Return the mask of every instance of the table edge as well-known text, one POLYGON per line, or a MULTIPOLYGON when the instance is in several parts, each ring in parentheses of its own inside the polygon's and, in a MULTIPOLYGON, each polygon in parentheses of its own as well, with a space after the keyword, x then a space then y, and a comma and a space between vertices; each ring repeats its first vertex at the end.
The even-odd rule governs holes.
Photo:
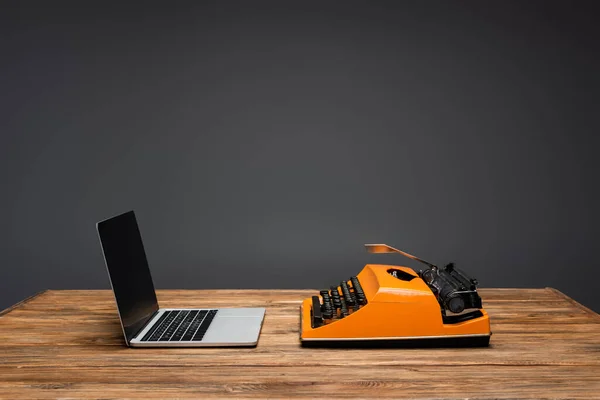
MULTIPOLYGON (((568 302, 579 309, 597 319, 600 319, 600 315, 593 310, 578 302, 556 288, 550 287, 546 287, 542 288, 536 288, 546 290, 552 293, 557 297, 567 301, 568 302)), ((34 294, 14 304, 3 310, 0 310, 0 317, 8 314, 12 311, 18 308, 47 292, 52 291, 49 289, 45 289, 34 294)), ((267 290, 273 290, 271 289, 233 289, 236 290, 260 291, 267 290)), ((312 290, 310 289, 274 289, 277 290, 289 291, 306 290, 312 290)), ((525 289, 523 288, 488 288, 491 289, 508 289, 506 290, 515 289, 525 289)), ((165 289, 168 290, 187 290, 185 289, 165 289)), ((207 289, 210 290, 229 290, 227 289, 207 289)), ((189 290, 203 290, 201 289, 186 289, 189 290)), ((59 290, 62 291, 69 291, 68 289, 66 290, 59 290)), ((81 289, 73 289, 76 290, 83 290, 81 289)))
POLYGON ((48 289, 45 289, 30 296, 14 304, 3 310, 0 310, 0 317, 1 317, 11 312, 32 300, 37 297, 49 291, 48 289))
POLYGON ((600 319, 600 315, 593 310, 580 303, 559 290, 551 287, 546 287, 546 289, 553 293, 558 297, 567 301, 576 307, 590 315, 595 318, 600 319))

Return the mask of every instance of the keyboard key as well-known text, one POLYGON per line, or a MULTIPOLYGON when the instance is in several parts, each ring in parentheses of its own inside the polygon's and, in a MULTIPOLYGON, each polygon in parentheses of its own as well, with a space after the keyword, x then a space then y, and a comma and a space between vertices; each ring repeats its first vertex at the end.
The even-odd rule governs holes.
POLYGON ((184 319, 177 329, 175 333, 171 336, 170 341, 179 341, 187 330, 190 325, 198 313, 198 310, 194 310, 189 312, 184 319))
POLYGON ((148 341, 151 336, 167 317, 170 313, 170 311, 168 312, 163 312, 160 318, 155 323, 152 327, 144 336, 141 340, 142 341, 148 341))
POLYGON ((198 328, 205 317, 207 313, 207 310, 200 310, 193 321, 191 322, 189 327, 181 339, 181 341, 191 341, 198 328))
POLYGON ((362 305, 366 304, 367 303, 365 294, 359 281, 357 277, 353 275, 350 279, 350 280, 352 284, 353 290, 356 295, 357 301, 362 305))
POLYGON ((322 312, 324 320, 325 319, 332 319, 333 317, 333 304, 331 303, 331 299, 327 290, 323 290, 320 292, 323 300, 323 303, 321 307, 322 312))
POLYGON ((345 301, 348 306, 352 306, 354 305, 354 301, 352 298, 346 281, 342 281, 340 285, 340 286, 342 290, 343 297, 345 301))
POLYGON ((171 337, 175 332, 183 320, 184 318, 188 313, 187 311, 180 311, 182 312, 177 312, 176 316, 171 323, 164 332, 159 341, 169 341, 171 337))
POLYGON ((176 316, 179 312, 177 311, 169 311, 167 316, 150 337, 148 341, 159 341, 159 340, 166 330, 171 323, 172 323, 176 316))
POLYGON ((312 304, 313 328, 320 327, 323 323, 323 317, 321 311, 321 305, 318 296, 312 296, 312 304))
POLYGON ((333 303, 333 304, 336 309, 340 308, 341 304, 339 293, 337 287, 331 286, 331 296, 333 303))
POLYGON ((340 316, 342 318, 348 316, 349 314, 346 304, 345 300, 342 298, 341 297, 340 316))
POLYGON ((202 340, 204 335, 208 329, 217 312, 217 310, 210 310, 205 317, 197 331, 192 340, 195 341, 200 341, 202 340))

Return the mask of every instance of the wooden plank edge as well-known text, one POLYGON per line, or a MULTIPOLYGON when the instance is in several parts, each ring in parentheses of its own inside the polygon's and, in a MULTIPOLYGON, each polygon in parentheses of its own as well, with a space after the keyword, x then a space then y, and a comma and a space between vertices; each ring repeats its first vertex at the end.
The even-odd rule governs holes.
POLYGON ((557 289, 549 287, 546 287, 547 290, 553 293, 558 297, 567 301, 576 307, 589 314, 600 321, 600 314, 597 313, 589 308, 578 302, 562 292, 557 289))
POLYGON ((0 312, 0 317, 3 316, 27 303, 37 297, 49 291, 48 290, 48 289, 41 291, 34 294, 24 299, 5 309, 1 311, 0 312))

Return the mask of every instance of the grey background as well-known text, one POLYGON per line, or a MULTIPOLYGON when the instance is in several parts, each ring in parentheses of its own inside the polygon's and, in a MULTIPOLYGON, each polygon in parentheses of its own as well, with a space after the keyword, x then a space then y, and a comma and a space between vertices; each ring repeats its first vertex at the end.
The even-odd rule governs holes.
POLYGON ((599 312, 597 251, 599 212, 598 170, 600 71, 598 9, 594 2, 272 2, 183 2, 141 5, 100 2, 47 2, 3 1, 0 13, 1 86, 0 207, 0 309, 45 288, 110 288, 94 226, 96 221, 135 208, 157 288, 321 288, 359 272, 367 261, 419 266, 400 257, 366 255, 362 243, 383 241, 439 264, 452 261, 479 279, 483 287, 555 287, 599 312))

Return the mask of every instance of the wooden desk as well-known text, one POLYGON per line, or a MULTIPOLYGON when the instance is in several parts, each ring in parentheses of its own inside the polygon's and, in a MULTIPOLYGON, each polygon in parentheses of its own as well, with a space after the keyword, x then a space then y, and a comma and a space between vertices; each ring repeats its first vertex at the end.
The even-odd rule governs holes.
POLYGON ((250 349, 134 349, 125 347, 112 293, 108 291, 45 291, 0 313, 0 398, 210 398, 214 397, 279 398, 323 398, 346 397, 381 398, 600 398, 600 316, 553 289, 482 289, 480 293, 491 316, 493 334, 490 347, 474 349, 395 349, 381 350, 303 349, 298 342, 299 306, 301 299, 313 294, 316 290, 158 290, 161 307, 267 306, 267 313, 258 347, 250 349))

